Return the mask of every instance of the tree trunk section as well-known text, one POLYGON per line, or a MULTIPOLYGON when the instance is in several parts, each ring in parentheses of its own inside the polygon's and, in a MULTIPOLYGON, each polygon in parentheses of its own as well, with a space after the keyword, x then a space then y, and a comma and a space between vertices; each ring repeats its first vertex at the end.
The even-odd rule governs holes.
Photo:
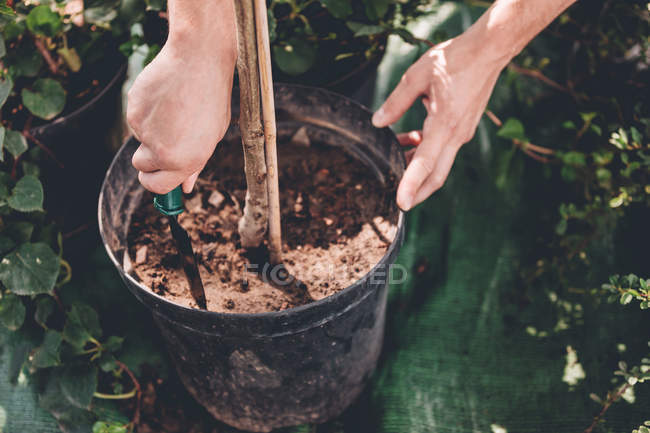
POLYGON ((266 168, 264 144, 264 134, 260 114, 261 110, 260 101, 260 85, 258 71, 258 55, 256 45, 256 38, 253 0, 234 0, 237 21, 238 51, 237 67, 239 80, 240 96, 240 114, 239 123, 244 153, 245 173, 247 185, 246 200, 243 214, 238 226, 242 247, 247 248, 253 248, 259 246, 262 242, 267 229, 268 221, 268 193, 266 177, 266 168))

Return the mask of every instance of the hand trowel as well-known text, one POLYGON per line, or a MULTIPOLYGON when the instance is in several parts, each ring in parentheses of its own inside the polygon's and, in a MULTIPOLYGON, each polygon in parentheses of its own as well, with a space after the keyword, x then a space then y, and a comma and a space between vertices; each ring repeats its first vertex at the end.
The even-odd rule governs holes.
POLYGON ((200 308, 206 310, 207 308, 204 289, 191 243, 190 239, 187 233, 178 222, 178 215, 184 211, 183 198, 181 187, 179 186, 173 190, 166 194, 155 195, 153 202, 154 207, 160 212, 167 217, 172 236, 175 242, 182 261, 182 266, 190 287, 190 291, 192 296, 200 308))

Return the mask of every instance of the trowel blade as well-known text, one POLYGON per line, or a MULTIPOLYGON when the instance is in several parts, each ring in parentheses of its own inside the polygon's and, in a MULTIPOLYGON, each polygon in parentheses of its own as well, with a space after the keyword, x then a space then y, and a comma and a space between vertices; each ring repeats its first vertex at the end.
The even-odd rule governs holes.
POLYGON ((180 225, 177 220, 177 216, 167 216, 172 234, 181 257, 184 272, 189 283, 191 294, 201 309, 207 309, 205 294, 203 284, 199 272, 195 256, 192 247, 190 239, 187 233, 180 225))

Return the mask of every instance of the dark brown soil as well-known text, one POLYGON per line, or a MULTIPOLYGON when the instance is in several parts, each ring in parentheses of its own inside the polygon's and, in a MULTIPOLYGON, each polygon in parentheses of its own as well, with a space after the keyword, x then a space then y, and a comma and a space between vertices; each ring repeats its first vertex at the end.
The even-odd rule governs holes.
MULTIPOLYGON (((210 311, 237 313, 254 313, 283 310, 329 296, 343 289, 362 277, 382 258, 395 235, 398 214, 394 201, 394 185, 382 186, 365 166, 337 148, 314 144, 307 146, 291 143, 279 145, 280 177, 284 265, 291 276, 284 282, 282 269, 265 265, 267 256, 264 246, 257 251, 247 251, 241 248, 237 228, 245 196, 241 145, 222 143, 198 180, 194 193, 185 200, 186 211, 179 216, 179 221, 190 235, 206 292, 207 304, 210 311)), ((191 296, 167 222, 152 206, 152 195, 147 193, 133 217, 129 233, 130 260, 137 276, 156 293, 176 303, 197 308, 191 296)))

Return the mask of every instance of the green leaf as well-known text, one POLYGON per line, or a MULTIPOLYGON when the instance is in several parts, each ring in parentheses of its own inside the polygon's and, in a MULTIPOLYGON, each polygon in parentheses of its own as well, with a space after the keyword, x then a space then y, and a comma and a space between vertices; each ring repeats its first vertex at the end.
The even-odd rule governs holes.
POLYGON ((502 126, 497 132, 497 136, 504 138, 511 139, 516 139, 525 142, 529 141, 526 137, 524 127, 522 123, 518 119, 514 118, 508 118, 502 126))
POLYGON ((15 15, 15 11, 9 6, 5 3, 1 4, 0 5, 0 14, 8 16, 13 16, 15 15))
POLYGON ((39 73, 44 61, 38 51, 31 48, 25 43, 18 44, 17 50, 13 50, 8 53, 8 61, 10 74, 15 78, 20 76, 31 77, 36 77, 39 73))
POLYGON ((59 272, 60 264, 59 258, 52 250, 49 246, 43 243, 26 243, 19 246, 18 249, 5 256, 0 262, 0 280, 9 290, 18 295, 31 295, 43 293, 50 293, 54 287, 59 272))
POLYGON ((0 255, 4 255, 5 254, 15 247, 15 242, 9 237, 2 235, 0 235, 0 255))
POLYGON ((84 11, 84 20, 89 23, 97 25, 101 27, 108 28, 110 24, 118 15, 118 12, 112 5, 108 4, 107 5, 103 5, 86 9, 84 11))
POLYGON ((81 69, 82 63, 81 59, 78 54, 75 48, 64 48, 57 49, 57 52, 64 60, 69 69, 73 72, 77 72, 81 69))
POLYGON ((564 163, 577 166, 582 166, 586 165, 586 157, 584 153, 575 151, 571 151, 563 153, 560 157, 564 163))
POLYGON ((611 171, 606 168, 600 167, 596 170, 596 176, 600 184, 603 184, 608 183, 612 176, 611 171))
POLYGON ((6 101, 11 92, 13 88, 13 82, 9 76, 7 76, 1 81, 0 82, 0 107, 2 107, 6 101))
POLYGON ((58 115, 64 109, 66 98, 66 92, 58 81, 48 78, 37 79, 31 90, 24 88, 21 93, 23 103, 28 110, 36 116, 46 120, 50 120, 58 115))
POLYGON ((0 58, 4 57, 6 54, 6 48, 4 39, 0 33, 0 58))
POLYGON ((601 136, 602 134, 602 129, 599 125, 593 124, 591 125, 590 126, 590 130, 593 131, 596 135, 601 136))
POLYGON ((68 342, 77 348, 81 348, 89 341, 100 337, 102 332, 97 313, 88 305, 78 303, 73 305, 69 313, 63 332, 63 338, 68 342))
POLYGON ((24 321, 26 310, 22 300, 17 296, 12 293, 5 293, 0 299, 0 321, 4 326, 13 331, 15 331, 21 327, 24 321))
POLYGON ((74 406, 83 409, 89 409, 93 395, 97 387, 97 368, 90 364, 86 363, 66 366, 62 373, 60 383, 63 396, 74 406))
POLYGON ((27 27, 32 33, 48 37, 55 37, 63 27, 63 23, 60 15, 52 11, 49 5, 40 5, 33 8, 27 16, 26 21, 27 27))
POLYGON ((47 321, 48 319, 56 309, 56 304, 52 297, 46 295, 38 298, 36 302, 36 310, 34 316, 35 321, 43 327, 47 329, 47 321))
POLYGON ((555 229, 556 234, 560 235, 561 236, 565 234, 568 226, 568 221, 565 219, 561 219, 556 226, 555 229))
POLYGON ((295 38, 291 38, 281 45, 274 45, 273 50, 275 61, 279 68, 284 72, 290 75, 299 75, 309 70, 315 62, 317 54, 316 48, 308 42, 304 40, 295 38))
POLYGON ((127 426, 124 424, 113 422, 97 421, 93 426, 92 433, 127 433, 127 426))
POLYGON ((112 352, 114 352, 120 349, 125 338, 116 336, 110 336, 102 345, 105 350, 112 352))
POLYGON ((7 225, 6 233, 15 243, 20 244, 30 241, 34 230, 34 225, 27 221, 14 221, 7 225))
POLYGON ((22 161, 21 165, 22 167, 23 173, 26 175, 31 175, 37 177, 41 176, 40 175, 40 169, 38 165, 34 163, 27 161, 22 161))
POLYGON ((9 206, 13 209, 21 212, 42 211, 43 199, 44 194, 42 185, 38 178, 32 175, 25 175, 16 184, 8 201, 9 206))
POLYGON ((353 10, 349 1, 347 0, 320 0, 320 3, 336 18, 340 19, 344 19, 353 13, 353 10))
POLYGON ((10 361, 9 359, 8 374, 10 383, 15 385, 19 376, 22 371, 28 356, 34 347, 33 343, 22 338, 17 344, 12 347, 10 361))
POLYGON ((364 0, 366 16, 372 21, 375 22, 381 20, 384 16, 388 10, 390 0, 364 0))
POLYGON ((154 44, 150 46, 149 47, 147 53, 143 61, 143 65, 145 66, 149 64, 157 56, 161 49, 161 48, 158 44, 154 44))
POLYGON ((382 33, 388 30, 384 27, 379 25, 370 25, 356 22, 352 21, 348 21, 346 24, 354 33, 354 37, 368 36, 382 33))
POLYGON ((626 305, 630 303, 633 299, 633 295, 629 293, 623 293, 620 298, 620 302, 622 305, 626 305))
POLYGON ((32 358, 32 364, 37 368, 46 368, 55 366, 60 364, 59 350, 62 340, 61 333, 53 330, 48 330, 45 334, 43 342, 34 352, 32 358))
POLYGON ((103 352, 98 360, 98 364, 102 371, 107 372, 114 371, 117 367, 117 365, 115 356, 108 352, 103 352))
POLYGON ((24 136, 20 132, 12 130, 6 130, 4 140, 4 148, 15 158, 16 158, 26 151, 28 147, 28 144, 24 136))
POLYGON ((64 433, 88 433, 92 428, 93 424, 97 421, 97 417, 91 412, 87 410, 81 409, 70 404, 67 398, 63 398, 63 393, 61 383, 61 373, 62 369, 56 368, 50 375, 45 389, 39 396, 39 405, 50 412, 58 422, 59 426, 64 433))
POLYGON ((561 168, 561 175, 563 179, 567 182, 572 182, 576 180, 577 178, 577 174, 575 170, 572 166, 566 165, 561 168))
POLYGON ((606 165, 610 163, 613 159, 614 155, 614 153, 610 151, 604 151, 600 150, 602 151, 596 151, 592 153, 592 157, 595 163, 599 165, 606 165))
POLYGON ((25 25, 24 21, 11 21, 6 24, 3 30, 3 36, 6 41, 10 41, 16 38, 24 33, 25 29, 25 25))

